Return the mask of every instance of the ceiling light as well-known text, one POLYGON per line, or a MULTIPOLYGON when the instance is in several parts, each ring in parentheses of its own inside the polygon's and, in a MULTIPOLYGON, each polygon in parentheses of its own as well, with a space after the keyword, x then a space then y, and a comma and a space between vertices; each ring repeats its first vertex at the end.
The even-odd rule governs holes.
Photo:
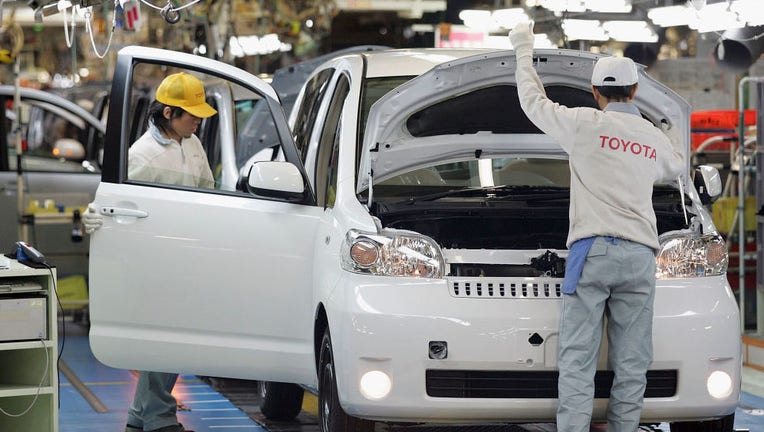
POLYGON ((655 25, 666 27, 686 25, 700 32, 720 31, 744 27, 746 22, 750 25, 764 24, 764 9, 761 9, 761 0, 736 0, 710 4, 703 2, 687 3, 683 5, 655 8, 648 10, 648 17, 655 25))
POLYGON ((497 24, 506 29, 512 29, 519 23, 527 22, 531 19, 522 8, 512 8, 510 9, 501 9, 493 11, 492 18, 497 24))
POLYGON ((645 21, 605 21, 602 25, 609 37, 617 41, 628 42, 638 42, 653 43, 658 41, 658 35, 653 29, 649 27, 645 21))
POLYGON ((569 19, 567 20, 563 20, 562 25, 566 37, 570 40, 586 40, 605 41, 609 39, 599 20, 585 20, 569 19))
POLYGON ((493 19, 491 11, 487 10, 463 10, 459 12, 459 18, 463 21, 465 26, 474 29, 478 29, 488 31, 497 27, 498 26, 493 19))
POLYGON ((730 5, 732 11, 736 13, 741 17, 744 17, 749 26, 756 26, 764 24, 764 8, 761 7, 761 0, 737 0, 730 5))
POLYGON ((684 5, 679 5, 677 6, 673 6, 654 8, 648 10, 648 18, 655 24, 659 26, 664 27, 687 25, 692 21, 694 21, 698 18, 684 5))
POLYGON ((701 33, 713 31, 719 31, 744 27, 746 22, 741 20, 737 13, 731 10, 730 5, 726 2, 707 5, 697 12, 697 21, 689 23, 690 28, 694 29, 701 33))

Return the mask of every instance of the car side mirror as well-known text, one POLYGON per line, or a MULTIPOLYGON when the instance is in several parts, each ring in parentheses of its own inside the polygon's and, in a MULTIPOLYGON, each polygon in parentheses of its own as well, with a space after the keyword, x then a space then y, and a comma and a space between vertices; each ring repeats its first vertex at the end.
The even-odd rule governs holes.
POLYGON ((249 192, 260 196, 285 199, 291 201, 303 199, 305 189, 302 175, 296 166, 292 162, 274 161, 260 161, 252 163, 247 180, 247 185, 249 192))
POLYGON ((715 200, 719 198, 722 192, 722 185, 721 178, 717 169, 708 165, 700 165, 695 169, 694 182, 702 203, 706 205, 713 203, 715 200))

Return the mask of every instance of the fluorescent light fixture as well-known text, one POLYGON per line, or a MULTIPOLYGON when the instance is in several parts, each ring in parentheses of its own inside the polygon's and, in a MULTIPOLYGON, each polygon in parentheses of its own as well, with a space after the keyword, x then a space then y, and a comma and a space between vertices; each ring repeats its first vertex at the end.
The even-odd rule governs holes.
POLYGON ((654 8, 648 10, 648 18, 655 24, 659 26, 664 27, 687 25, 692 21, 696 20, 697 16, 684 5, 679 5, 677 6, 673 6, 654 8))
POLYGON ((735 0, 703 5, 698 9, 689 3, 682 5, 655 8, 648 10, 648 18, 656 25, 663 27, 686 25, 700 32, 721 31, 743 27, 747 24, 752 26, 764 24, 764 11, 761 0, 735 0))
POLYGON ((695 29, 699 32, 722 31, 737 28, 744 27, 746 23, 735 12, 731 10, 731 6, 726 2, 707 5, 697 12, 697 21, 689 23, 690 28, 695 29))
POLYGON ((291 44, 284 43, 279 40, 278 35, 273 33, 260 36, 253 35, 251 36, 232 36, 229 40, 229 45, 231 53, 234 57, 240 57, 254 55, 263 55, 272 53, 277 51, 286 52, 292 49, 291 44))
POLYGON ((463 10, 459 13, 459 17, 464 23, 464 25, 470 28, 487 31, 497 30, 501 28, 510 29, 514 28, 518 23, 530 21, 529 17, 522 8, 512 8, 510 9, 500 9, 492 12, 488 10, 470 10, 472 9, 463 10))
POLYGON ((510 9, 500 9, 493 11, 492 18, 497 24, 506 29, 511 29, 520 23, 529 21, 530 19, 523 8, 512 8, 510 9))
POLYGON ((659 38, 657 34, 653 29, 649 27, 645 21, 605 21, 602 25, 609 37, 617 41, 628 42, 639 42, 652 43, 657 42, 659 38))
POLYGON ((761 0, 737 0, 731 4, 731 10, 737 13, 740 17, 744 17, 749 25, 755 26, 764 24, 764 9, 762 6, 761 0))
POLYGON ((764 24, 764 7, 763 9, 761 0, 737 0, 731 4, 731 10, 737 13, 740 17, 744 17, 750 26, 755 26, 764 24))
POLYGON ((459 12, 459 17, 464 23, 464 25, 470 28, 475 29, 490 31, 498 26, 493 19, 491 11, 487 10, 463 10, 459 12))
POLYGON ((588 20, 568 19, 562 21, 562 27, 567 38, 571 40, 582 40, 605 41, 609 39, 599 20, 588 20))

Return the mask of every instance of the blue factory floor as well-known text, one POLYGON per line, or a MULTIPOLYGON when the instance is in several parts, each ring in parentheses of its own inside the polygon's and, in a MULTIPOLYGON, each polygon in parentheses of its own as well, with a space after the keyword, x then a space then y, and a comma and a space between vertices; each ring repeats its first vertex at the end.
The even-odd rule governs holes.
MULTIPOLYGON (((95 397, 100 404, 90 404, 74 384, 67 379, 64 373, 59 373, 60 391, 59 432, 123 432, 125 425, 128 406, 132 398, 137 379, 136 375, 130 371, 110 368, 100 363, 91 353, 85 328, 77 324, 67 323, 65 343, 62 357, 64 368, 68 367, 95 397)), ((270 423, 259 415, 254 386, 244 391, 245 398, 229 397, 236 394, 235 386, 217 385, 218 380, 203 380, 195 376, 181 375, 173 391, 181 406, 178 416, 186 428, 196 432, 277 431, 318 431, 314 409, 309 402, 304 405, 305 411, 293 422, 270 423)), ((744 390, 736 413, 735 430, 764 431, 764 373, 745 368, 744 377, 744 390)), ((515 426, 494 429, 510 431, 556 431, 555 425, 535 425, 515 426)), ((670 427, 663 423, 657 430, 668 432, 670 427)))

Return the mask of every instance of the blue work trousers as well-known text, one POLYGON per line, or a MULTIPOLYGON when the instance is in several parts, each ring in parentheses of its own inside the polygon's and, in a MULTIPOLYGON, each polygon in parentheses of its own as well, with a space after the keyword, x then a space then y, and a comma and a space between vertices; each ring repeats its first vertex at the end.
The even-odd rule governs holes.
POLYGON ((593 407, 594 377, 597 368, 604 318, 607 318, 608 368, 615 373, 607 408, 607 432, 633 432, 638 429, 646 383, 646 373, 653 359, 652 332, 653 307, 655 288, 655 258, 653 250, 641 244, 611 237, 597 237, 589 250, 575 293, 563 295, 560 329, 558 363, 559 368, 557 426, 558 432, 589 432, 593 407))
POLYGON ((171 393, 178 377, 176 373, 138 371, 139 377, 133 401, 129 408, 127 421, 128 425, 141 428, 145 431, 150 431, 178 424, 177 415, 177 401, 171 393))

